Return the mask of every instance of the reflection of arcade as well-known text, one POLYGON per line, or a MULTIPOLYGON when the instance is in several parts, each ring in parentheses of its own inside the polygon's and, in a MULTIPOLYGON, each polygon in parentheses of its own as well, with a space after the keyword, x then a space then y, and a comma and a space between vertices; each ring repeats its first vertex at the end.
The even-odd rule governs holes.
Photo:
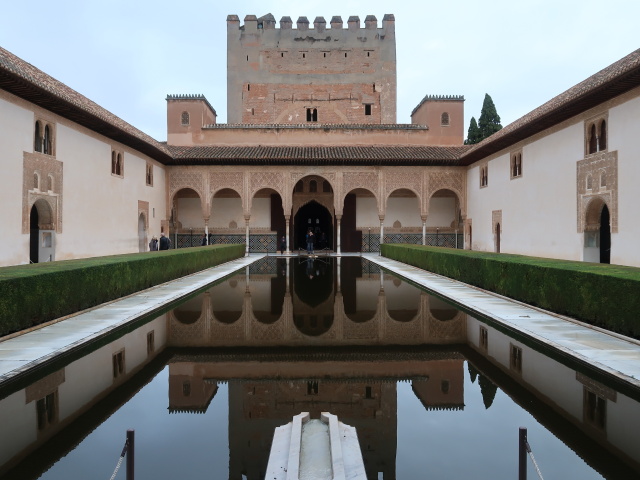
POLYGON ((466 315, 443 301, 381 270, 360 257, 330 258, 271 258, 251 268, 257 273, 234 276, 215 285, 201 295, 186 302, 169 313, 169 344, 176 346, 232 346, 305 345, 312 339, 314 345, 369 344, 453 344, 466 342, 466 315))
POLYGON ((394 351, 378 354, 373 362, 369 353, 366 360, 358 354, 346 354, 345 358, 326 361, 324 354, 306 354, 300 358, 282 357, 275 353, 252 355, 250 360, 242 356, 232 359, 203 354, 192 359, 188 353, 177 356, 169 363, 170 404, 175 410, 178 405, 184 405, 185 387, 188 381, 191 397, 196 391, 201 402, 200 406, 191 403, 191 412, 203 412, 216 392, 210 389, 216 381, 229 383, 229 437, 230 455, 229 478, 263 479, 274 430, 302 411, 308 411, 313 418, 319 418, 321 411, 328 411, 337 415, 342 422, 356 427, 368 478, 378 478, 378 472, 382 472, 385 479, 395 479, 397 412, 396 383, 399 379, 411 381, 415 393, 426 409, 464 409, 464 359, 458 351, 440 349, 407 354, 394 351), (206 391, 211 392, 208 397, 199 394, 206 391))
POLYGON ((302 333, 309 336, 316 337, 329 331, 333 323, 335 298, 334 281, 334 264, 325 259, 301 258, 293 264, 294 291, 293 300, 293 318, 296 328, 302 333))

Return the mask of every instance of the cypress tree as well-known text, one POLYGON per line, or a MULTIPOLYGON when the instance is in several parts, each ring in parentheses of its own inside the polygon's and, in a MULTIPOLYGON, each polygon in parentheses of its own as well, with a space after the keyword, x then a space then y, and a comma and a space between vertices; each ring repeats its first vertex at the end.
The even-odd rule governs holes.
POLYGON ((481 140, 488 137, 502 128, 499 115, 497 113, 496 108, 489 94, 485 94, 485 96, 478 124, 481 136, 481 140))
POLYGON ((468 145, 477 143, 482 139, 478 125, 476 121, 475 117, 472 117, 470 123, 468 131, 467 138, 464 143, 468 145))

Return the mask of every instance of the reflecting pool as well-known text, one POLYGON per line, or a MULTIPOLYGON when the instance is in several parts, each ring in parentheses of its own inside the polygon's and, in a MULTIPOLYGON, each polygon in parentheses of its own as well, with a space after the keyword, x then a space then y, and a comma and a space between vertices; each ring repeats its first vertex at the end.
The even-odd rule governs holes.
MULTIPOLYGON (((359 257, 305 259, 269 257, 193 295, 178 307, 108 342, 90 346, 76 358, 67 359, 36 373, 24 384, 0 391, 0 478, 31 479, 110 478, 122 451, 127 428, 136 431, 136 474, 138 479, 166 478, 263 479, 274 429, 304 410, 316 418, 325 410, 357 429, 368 479, 492 479, 517 477, 519 427, 526 426, 531 450, 545 478, 639 478, 640 442, 635 441, 640 425, 640 393, 560 356, 508 334, 488 321, 477 319, 359 257)), ((529 478, 538 477, 529 461, 529 478)), ((116 478, 126 478, 123 467, 116 478)))

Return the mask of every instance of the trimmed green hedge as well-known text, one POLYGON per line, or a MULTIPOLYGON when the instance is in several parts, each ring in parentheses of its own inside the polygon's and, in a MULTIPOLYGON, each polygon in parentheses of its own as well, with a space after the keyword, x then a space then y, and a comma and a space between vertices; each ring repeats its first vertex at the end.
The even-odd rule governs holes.
POLYGON ((245 245, 234 245, 216 245, 203 247, 151 252, 14 266, 0 268, 0 336, 24 329, 131 294, 135 292, 244 256, 245 245))
POLYGON ((382 244, 382 252, 384 256, 506 296, 550 311, 569 316, 606 329, 640 339, 640 268, 523 256, 424 246, 392 244, 382 244))

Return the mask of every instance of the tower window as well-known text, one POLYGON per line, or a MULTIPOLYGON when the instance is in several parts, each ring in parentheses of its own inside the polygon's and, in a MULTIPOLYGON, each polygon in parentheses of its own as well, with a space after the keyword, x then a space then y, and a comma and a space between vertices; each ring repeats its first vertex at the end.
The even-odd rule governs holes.
POLYGON ((443 112, 441 116, 441 126, 449 126, 450 124, 450 120, 448 112, 443 112))
POLYGON ((365 115, 370 116, 372 111, 372 107, 371 104, 365 104, 365 115))
POLYGON ((184 126, 188 126, 190 123, 190 116, 188 112, 187 111, 183 111, 181 115, 181 124, 184 126))
POLYGON ((307 108, 307 122, 317 122, 317 109, 315 108, 307 108))

